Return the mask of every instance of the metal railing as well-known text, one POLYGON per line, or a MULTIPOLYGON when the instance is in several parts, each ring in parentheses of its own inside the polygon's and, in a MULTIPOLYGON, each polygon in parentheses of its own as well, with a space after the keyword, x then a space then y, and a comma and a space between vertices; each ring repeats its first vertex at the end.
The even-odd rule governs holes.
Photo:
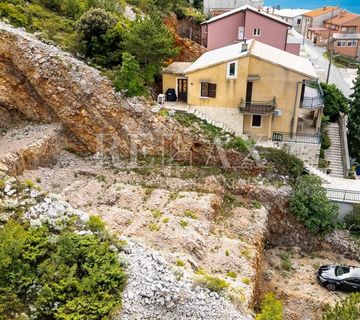
POLYGON ((333 37, 336 40, 347 39, 351 39, 355 40, 360 39, 360 33, 351 33, 345 34, 339 33, 335 33, 334 32, 333 37))
POLYGON ((340 134, 341 149, 342 153, 343 165, 343 169, 344 177, 348 177, 349 174, 351 170, 350 158, 349 151, 346 122, 345 116, 344 114, 340 112, 338 119, 340 134))
POLYGON ((272 139, 272 141, 277 142, 289 142, 300 143, 317 144, 321 144, 320 133, 314 134, 309 134, 301 133, 295 134, 280 132, 273 132, 272 139))
POLYGON ((328 198, 332 200, 339 200, 337 201, 356 203, 360 203, 360 191, 348 190, 338 189, 326 188, 328 198))
MULTIPOLYGON (((302 108, 311 109, 316 109, 322 106, 324 106, 324 94, 322 89, 319 84, 316 83, 314 86, 307 85, 309 91, 310 90, 312 89, 317 91, 317 95, 315 96, 307 96, 305 95, 302 100, 300 105, 302 108)), ((306 95, 306 90, 305 93, 306 95)))
POLYGON ((242 99, 241 100, 239 110, 240 108, 240 112, 247 114, 270 114, 274 112, 276 108, 276 98, 271 99, 273 100, 265 101, 246 101, 242 99))

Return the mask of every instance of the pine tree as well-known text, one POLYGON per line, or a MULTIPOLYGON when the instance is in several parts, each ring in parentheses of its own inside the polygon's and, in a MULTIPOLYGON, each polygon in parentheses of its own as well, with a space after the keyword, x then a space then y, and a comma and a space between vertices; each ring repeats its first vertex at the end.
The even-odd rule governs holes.
POLYGON ((354 82, 353 92, 350 96, 350 102, 348 118, 349 144, 350 152, 351 156, 355 158, 360 163, 360 67, 357 72, 357 76, 354 82))
POLYGON ((147 84, 151 84, 154 80, 155 75, 160 72, 163 63, 176 55, 178 51, 174 44, 173 36, 163 23, 162 18, 157 14, 152 13, 150 16, 137 19, 124 35, 124 49, 136 58, 144 72, 144 79, 147 84))
POLYGON ((140 96, 146 94, 146 87, 144 86, 144 82, 141 76, 141 71, 138 63, 134 57, 130 53, 124 52, 122 56, 122 66, 119 72, 115 76, 114 85, 117 91, 125 91, 127 95, 131 97, 136 96, 140 96))

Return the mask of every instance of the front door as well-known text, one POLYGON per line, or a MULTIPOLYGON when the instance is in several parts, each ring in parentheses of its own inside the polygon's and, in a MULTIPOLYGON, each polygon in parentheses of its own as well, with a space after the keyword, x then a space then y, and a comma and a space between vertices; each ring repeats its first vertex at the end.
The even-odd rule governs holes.
POLYGON ((188 80, 186 79, 178 79, 178 101, 187 102, 188 88, 188 80))
POLYGON ((247 104, 251 104, 252 99, 253 83, 254 82, 247 82, 246 98, 246 102, 247 104))

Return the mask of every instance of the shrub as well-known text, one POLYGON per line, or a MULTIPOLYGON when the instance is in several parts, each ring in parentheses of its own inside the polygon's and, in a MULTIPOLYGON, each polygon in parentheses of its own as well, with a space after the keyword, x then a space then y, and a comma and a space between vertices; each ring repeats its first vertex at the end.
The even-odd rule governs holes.
POLYGON ((180 222, 179 223, 181 227, 185 229, 188 225, 188 222, 184 220, 180 220, 180 222))
POLYGON ((99 233, 105 231, 105 224, 100 217, 91 215, 93 216, 91 216, 90 215, 89 220, 87 223, 87 227, 93 232, 99 233))
POLYGON ((322 320, 345 320, 360 319, 360 293, 354 293, 339 302, 337 302, 335 306, 331 307, 329 305, 323 315, 322 320))
POLYGON ((152 216, 156 219, 160 219, 160 218, 162 215, 163 214, 160 210, 156 209, 154 210, 152 210, 152 216))
POLYGON ((27 228, 14 221, 8 221, 0 231, 0 319, 14 319, 13 314, 24 312, 28 314, 30 319, 87 319, 91 320, 108 319, 111 311, 118 308, 121 304, 121 295, 125 282, 125 275, 118 261, 116 254, 110 251, 108 242, 101 240, 95 235, 77 235, 64 230, 56 237, 45 228, 27 228), (33 308, 28 308, 30 302, 33 308))
POLYGON ((324 93, 325 106, 324 111, 324 115, 329 117, 331 121, 336 121, 338 116, 340 112, 345 113, 349 112, 348 111, 348 102, 347 98, 343 95, 342 91, 337 88, 335 84, 329 84, 321 83, 321 86, 324 93))
POLYGON ((223 291, 223 290, 229 287, 229 284, 224 280, 218 277, 207 275, 206 274, 202 280, 201 280, 204 285, 210 290, 219 293, 223 291))
POLYGON ((293 269, 293 265, 291 261, 290 256, 288 252, 282 252, 280 256, 281 260, 281 268, 286 271, 292 271, 293 269))
POLYGON ((307 229, 313 233, 326 233, 331 231, 336 227, 338 214, 338 206, 330 201, 327 197, 326 191, 322 186, 321 178, 311 175, 306 175, 298 179, 294 187, 290 200, 290 205, 292 213, 297 217, 299 221, 303 223, 307 229))
POLYGON ((321 129, 321 147, 324 151, 325 150, 329 149, 331 145, 331 141, 329 137, 327 129, 323 126, 321 129))
POLYGON ((228 271, 226 275, 231 278, 236 279, 237 277, 237 273, 234 271, 228 271))
POLYGON ((185 210, 184 215, 184 216, 192 219, 196 219, 194 220, 198 219, 196 213, 190 210, 185 210))
POLYGON ((304 164, 302 160, 295 156, 283 150, 271 148, 259 148, 260 153, 262 157, 266 159, 279 174, 286 176, 290 176, 294 182, 297 178, 301 175, 304 170, 304 164))
POLYGON ((248 152, 253 145, 254 144, 250 141, 246 141, 239 137, 233 137, 226 145, 225 143, 225 148, 234 149, 235 151, 242 152, 248 152))
POLYGON ((282 320, 283 318, 283 305, 281 301, 277 299, 273 293, 267 293, 264 297, 263 301, 262 301, 260 309, 261 309, 261 312, 257 314, 255 319, 258 320, 282 320))
POLYGON ((185 262, 179 259, 177 259, 176 262, 176 266, 180 267, 184 267, 185 266, 185 262))
POLYGON ((141 74, 141 70, 139 64, 133 56, 126 52, 122 53, 122 65, 120 70, 115 73, 114 86, 117 91, 125 91, 126 95, 130 97, 146 95, 147 91, 141 74))
POLYGON ((242 281, 243 283, 249 285, 251 282, 249 278, 243 278, 242 281))

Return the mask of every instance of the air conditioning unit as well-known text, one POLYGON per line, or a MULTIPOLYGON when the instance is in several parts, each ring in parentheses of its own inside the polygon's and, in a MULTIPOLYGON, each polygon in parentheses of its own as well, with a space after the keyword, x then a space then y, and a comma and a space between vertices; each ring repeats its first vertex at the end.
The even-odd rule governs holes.
POLYGON ((165 102, 165 94, 159 94, 157 98, 157 103, 163 105, 165 102))
POLYGON ((277 108, 274 112, 274 116, 278 116, 276 117, 282 116, 282 110, 278 109, 277 108))

